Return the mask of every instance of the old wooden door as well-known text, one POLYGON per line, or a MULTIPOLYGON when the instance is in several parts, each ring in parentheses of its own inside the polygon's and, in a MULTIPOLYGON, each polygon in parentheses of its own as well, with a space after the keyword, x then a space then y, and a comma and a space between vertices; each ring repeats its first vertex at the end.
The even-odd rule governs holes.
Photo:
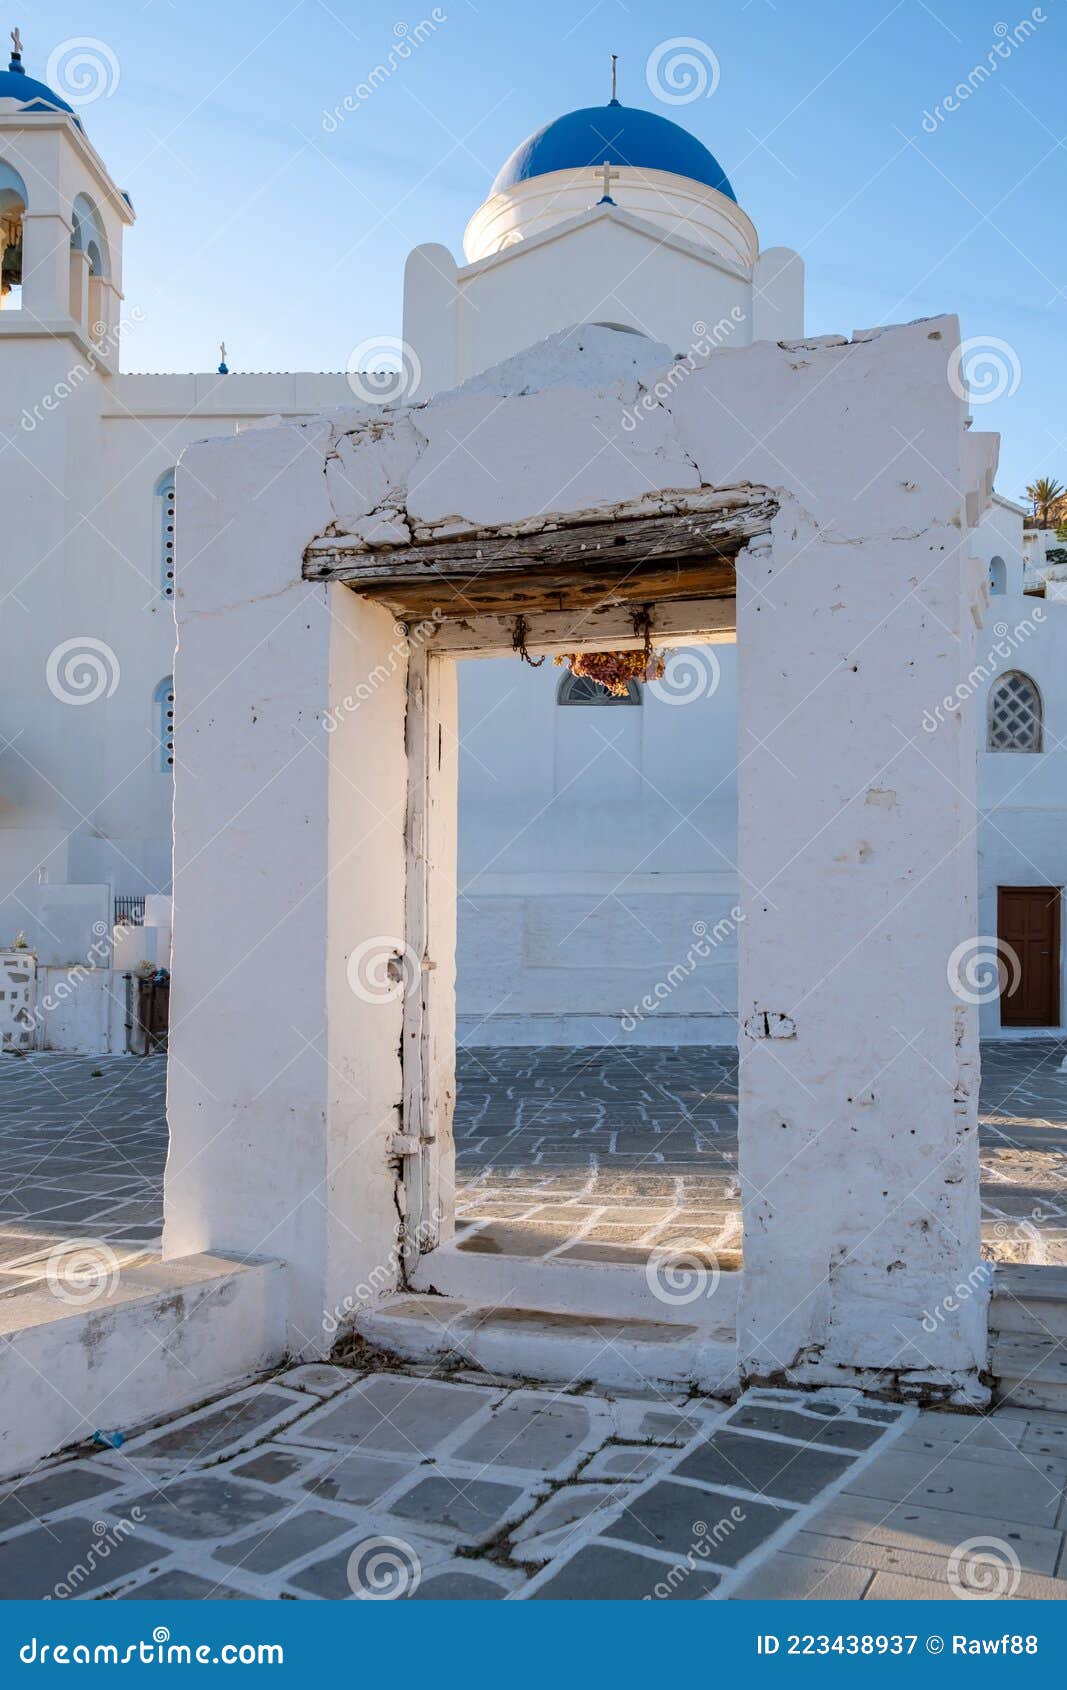
POLYGON ((410 1275, 420 1257, 452 1236, 454 1221, 454 1152, 452 1122, 455 1085, 455 1003, 457 768, 456 662, 429 654, 417 628, 411 637, 408 664, 406 739, 408 767, 404 973, 404 1016, 402 1046, 403 1094, 402 1130, 395 1140, 403 1171, 401 1242, 405 1272, 410 1275))
POLYGON ((1003 953, 1004 971, 1001 1001, 1001 1021, 1003 1026, 1058 1026, 1060 1021, 1060 888, 1046 887, 999 887, 998 892, 998 936, 1002 946, 1009 948, 1003 953))

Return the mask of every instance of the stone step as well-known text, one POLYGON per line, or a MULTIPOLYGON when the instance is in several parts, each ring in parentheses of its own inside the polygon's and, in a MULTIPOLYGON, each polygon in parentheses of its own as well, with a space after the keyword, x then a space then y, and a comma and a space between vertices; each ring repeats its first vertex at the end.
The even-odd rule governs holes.
POLYGON ((644 1385, 691 1385, 715 1395, 729 1392, 736 1386, 736 1347, 731 1323, 720 1329, 654 1319, 564 1312, 533 1307, 486 1306, 452 1297, 398 1294, 358 1318, 355 1329, 369 1342, 409 1362, 456 1360, 487 1372, 559 1384, 581 1382, 638 1390, 644 1385))
POLYGON ((1067 1268, 1052 1265, 1002 1264, 997 1267, 990 1310, 990 1326, 993 1333, 1067 1339, 1067 1268))
POLYGON ((468 1230, 422 1258, 411 1277, 413 1289, 484 1305, 540 1309, 560 1313, 644 1320, 714 1330, 732 1327, 737 1316, 740 1252, 658 1251, 644 1247, 578 1241, 566 1243, 561 1254, 546 1254, 560 1239, 512 1224, 468 1230))
POLYGON ((27 1262, 22 1265, 25 1284, 0 1298, 0 1476, 27 1471, 40 1459, 91 1437, 96 1429, 121 1430, 190 1407, 229 1386, 240 1384, 278 1364, 286 1354, 285 1268, 279 1263, 198 1254, 163 1261, 145 1256, 122 1261, 108 1246, 89 1240, 83 1248, 71 1245, 69 1270, 53 1253, 50 1272, 42 1276, 27 1262))
POLYGON ((995 1401, 1017 1406, 1067 1411, 1067 1341, 1053 1337, 1033 1337, 1010 1334, 993 1336, 990 1366, 997 1382, 994 1393, 995 1401))

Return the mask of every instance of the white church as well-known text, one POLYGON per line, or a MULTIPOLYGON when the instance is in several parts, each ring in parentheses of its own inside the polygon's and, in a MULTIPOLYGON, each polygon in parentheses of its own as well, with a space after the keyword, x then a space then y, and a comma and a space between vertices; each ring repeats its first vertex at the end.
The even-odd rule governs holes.
MULTIPOLYGON (((175 467, 188 444, 281 420, 340 414, 384 391, 372 372, 127 374, 122 368, 123 241, 136 216, 73 108, 26 69, 18 46, 0 80, 0 496, 5 514, 0 685, 0 1019, 4 1048, 103 1053, 130 1048, 128 975, 169 964, 172 793, 184 703, 174 688, 175 606, 189 552, 175 498, 175 467)), ((479 1045, 726 1044, 737 1040, 738 688, 734 635, 667 652, 662 676, 619 696, 548 661, 505 655, 459 665, 460 785, 457 1008, 459 1040, 479 1045)), ((382 414, 468 384, 540 341, 562 388, 576 356, 633 385, 621 426, 656 476, 659 394, 641 376, 668 367, 666 394, 682 389, 695 362, 767 342, 805 347, 803 262, 785 247, 764 246, 716 158, 677 122, 612 100, 547 122, 507 159, 464 232, 462 261, 440 244, 415 247, 405 267, 402 353, 382 414)), ((988 568, 988 598, 974 666, 956 696, 925 699, 919 745, 971 696, 979 708, 977 840, 979 872, 978 930, 1000 964, 1001 993, 982 992, 982 1035, 995 1038, 1063 1030, 1060 892, 1067 879, 1067 610, 1041 535, 1025 534, 1023 507, 994 494, 970 541, 988 568)), ((614 442, 606 437, 597 473, 610 488, 614 442)), ((797 803, 796 774, 782 769, 782 805, 797 803)), ((389 540, 390 515, 377 512, 378 538, 389 540)), ((582 506, 582 464, 568 503, 582 506)))

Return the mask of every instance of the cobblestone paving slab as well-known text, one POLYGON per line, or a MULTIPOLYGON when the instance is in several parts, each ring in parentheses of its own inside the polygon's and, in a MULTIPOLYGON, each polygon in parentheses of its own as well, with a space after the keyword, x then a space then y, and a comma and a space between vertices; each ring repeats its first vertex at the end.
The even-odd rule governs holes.
MULTIPOLYGON (((457 1057, 456 1145, 459 1216, 472 1227, 472 1248, 533 1256, 561 1253, 580 1260, 607 1247, 644 1261, 649 1249, 680 1240, 725 1256, 740 1248, 736 1057, 728 1049, 507 1047, 461 1050, 457 1057)), ((165 1058, 35 1056, 0 1059, 0 1296, 45 1272, 48 1250, 59 1239, 101 1238, 131 1251, 158 1246, 165 1151, 165 1058)), ((984 1044, 980 1113, 984 1241, 997 1260, 1067 1264, 1067 1075, 1058 1072, 1067 1044, 1041 1039, 984 1044)))
POLYGON ((0 1058, 0 1291, 21 1289, 27 1279, 45 1274, 49 1249, 57 1240, 102 1239, 131 1251, 157 1247, 162 1226, 162 1183, 166 1149, 165 1102, 165 1059, 44 1055, 0 1058), (10 1278, 13 1266, 21 1263, 22 1271, 10 1278))
MULTIPOLYGON (((721 1258, 740 1247, 736 1059, 730 1051, 663 1048, 581 1050, 551 1048, 471 1050, 460 1052, 456 1122, 458 1213, 478 1229, 467 1249, 531 1256, 588 1256, 598 1242, 645 1251, 679 1240, 709 1248, 721 1258)), ((984 1244, 997 1260, 1067 1264, 1067 1076, 1057 1072, 1067 1047, 1050 1039, 984 1045, 980 1114, 984 1244)))
POLYGON ((967 1418, 867 1402, 850 1392, 751 1391, 733 1406, 698 1398, 657 1401, 654 1393, 623 1398, 431 1377, 424 1370, 377 1373, 308 1368, 295 1392, 281 1384, 294 1370, 132 1436, 120 1449, 44 1464, 30 1476, 0 1483, 0 1592, 4 1597, 233 1599, 237 1598, 479 1600, 743 1600, 756 1598, 906 1599, 951 1593, 975 1538, 1000 1559, 1006 1595, 1062 1599, 1063 1501, 1067 1462, 1045 1453, 1067 1418, 1015 1410, 967 1418), (240 1427, 241 1450, 219 1428, 240 1427))

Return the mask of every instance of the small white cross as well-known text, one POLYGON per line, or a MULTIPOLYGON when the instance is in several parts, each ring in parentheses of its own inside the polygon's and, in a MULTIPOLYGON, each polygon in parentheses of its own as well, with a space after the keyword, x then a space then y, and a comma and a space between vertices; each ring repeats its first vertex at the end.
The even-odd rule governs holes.
POLYGON ((11 33, 11 39, 13 46, 14 55, 20 57, 22 52, 22 43, 19 29, 15 28, 11 33))
POLYGON ((612 168, 606 160, 599 169, 597 173, 602 179, 604 199, 611 199, 611 183, 619 177, 619 171, 612 168))

